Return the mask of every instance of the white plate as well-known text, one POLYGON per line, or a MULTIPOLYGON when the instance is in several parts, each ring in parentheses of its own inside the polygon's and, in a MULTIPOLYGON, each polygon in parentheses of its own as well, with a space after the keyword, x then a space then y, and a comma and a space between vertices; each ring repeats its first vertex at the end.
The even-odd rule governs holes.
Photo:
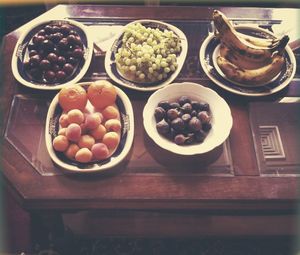
MULTIPOLYGON (((200 63, 204 71, 209 78, 216 84, 226 90, 236 94, 241 95, 253 97, 264 96, 270 95, 280 91, 289 85, 295 74, 296 70, 296 60, 294 55, 290 47, 286 46, 284 53, 285 62, 283 67, 280 73, 273 79, 262 86, 257 86, 253 87, 242 84, 238 84, 232 81, 225 77, 223 73, 217 65, 216 60, 218 53, 218 49, 220 45, 220 41, 212 32, 204 41, 200 48, 199 55, 200 63)), ((273 34, 267 30, 257 27, 239 25, 241 26, 235 26, 237 30, 242 33, 262 38, 274 38, 274 34, 273 34)))
MULTIPOLYGON (((116 104, 118 106, 121 118, 122 127, 121 136, 120 142, 116 150, 109 159, 88 163, 80 163, 69 159, 61 153, 57 152, 53 149, 52 142, 57 135, 59 128, 59 118, 62 113, 62 109, 58 102, 58 93, 54 98, 51 103, 48 110, 45 129, 45 139, 48 152, 53 162, 64 170, 73 173, 82 173, 101 172, 110 169, 118 164, 126 157, 130 150, 133 142, 134 132, 134 118, 133 109, 130 101, 126 94, 119 88, 115 87, 117 91, 117 95, 116 104)), ((85 86, 87 87, 91 82, 85 82, 83 83, 78 83, 78 85, 85 86)))
POLYGON ((34 89, 47 90, 56 90, 68 85, 77 83, 85 74, 89 67, 92 58, 93 50, 93 42, 90 38, 88 30, 85 25, 73 20, 64 19, 62 20, 44 21, 35 23, 32 27, 23 33, 18 40, 13 53, 11 65, 13 74, 16 79, 23 85, 34 89), (75 31, 80 35, 84 48, 84 58, 79 65, 75 72, 67 82, 61 83, 55 83, 53 84, 40 82, 32 80, 26 73, 24 69, 23 60, 27 57, 28 53, 27 47, 33 36, 43 27, 48 24, 57 23, 55 22, 60 22, 70 24, 75 31))
POLYGON ((131 24, 137 23, 141 23, 143 25, 147 27, 151 27, 160 28, 161 30, 166 29, 172 31, 180 38, 181 42, 181 47, 182 49, 180 53, 177 57, 178 66, 175 71, 169 76, 168 76, 166 80, 149 83, 141 83, 132 81, 127 79, 119 73, 116 66, 115 59, 115 55, 122 42, 122 37, 124 33, 124 30, 119 34, 116 37, 110 49, 106 52, 105 61, 105 68, 107 73, 112 80, 121 85, 131 89, 142 91, 153 91, 163 87, 169 84, 177 77, 181 70, 185 60, 187 54, 188 48, 188 44, 187 39, 185 35, 181 30, 174 26, 160 21, 152 20, 144 19, 146 20, 137 20, 128 24, 125 27, 131 24))
POLYGON ((143 119, 144 127, 148 135, 156 144, 164 149, 176 154, 185 155, 193 155, 207 153, 223 143, 229 135, 233 122, 230 109, 226 101, 213 90, 196 83, 188 82, 184 82, 182 83, 172 83, 171 86, 167 86, 154 92, 149 98, 143 110, 143 119), (160 101, 166 100, 171 101, 176 99, 183 95, 188 96, 193 100, 202 101, 209 104, 212 118, 211 123, 212 127, 209 132, 203 143, 188 145, 178 145, 158 133, 156 127, 156 121, 154 115, 155 109, 160 101))

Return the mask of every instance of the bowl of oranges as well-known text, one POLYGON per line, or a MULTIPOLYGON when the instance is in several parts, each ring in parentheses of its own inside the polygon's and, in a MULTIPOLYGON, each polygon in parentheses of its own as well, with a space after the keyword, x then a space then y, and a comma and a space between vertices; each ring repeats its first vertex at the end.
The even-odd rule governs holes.
POLYGON ((61 168, 70 172, 81 172, 86 173, 103 171, 112 168, 121 162, 127 155, 132 145, 134 130, 134 118, 132 106, 130 101, 126 94, 120 89, 114 86, 109 82, 105 80, 100 80, 92 82, 85 82, 62 88, 54 98, 49 107, 46 123, 45 134, 47 149, 51 158, 55 164, 61 168))

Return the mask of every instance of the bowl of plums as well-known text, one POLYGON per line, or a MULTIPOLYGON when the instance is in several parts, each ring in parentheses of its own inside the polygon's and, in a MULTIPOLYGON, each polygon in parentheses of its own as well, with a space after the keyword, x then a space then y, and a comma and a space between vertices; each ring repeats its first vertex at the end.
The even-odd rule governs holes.
POLYGON ((185 82, 181 83, 174 83, 156 91, 150 96, 143 110, 143 121, 145 129, 150 138, 160 147, 173 153, 181 155, 194 155, 207 153, 220 145, 228 138, 233 123, 230 109, 225 100, 214 91, 197 83, 185 82))
POLYGON ((105 69, 110 78, 122 86, 141 91, 153 91, 165 86, 170 83, 176 78, 183 66, 188 50, 188 43, 185 34, 179 29, 173 25, 164 22, 153 20, 136 20, 126 25, 121 32, 116 37, 109 51, 107 51, 105 58, 105 69))
POLYGON ((15 47, 12 59, 11 65, 14 77, 22 84, 31 88, 45 90, 53 90, 60 89, 65 86, 78 82, 84 75, 88 69, 92 58, 93 50, 93 42, 88 35, 88 31, 84 25, 78 22, 71 20, 53 20, 51 21, 45 21, 37 23, 21 35, 15 47))
POLYGON ((134 119, 132 106, 128 97, 122 90, 116 87, 106 80, 99 80, 92 82, 78 83, 62 88, 54 98, 49 107, 46 121, 45 136, 46 145, 50 156, 54 163, 62 169, 70 173, 82 173, 101 172, 112 168, 124 160, 130 150, 133 141, 134 131, 134 119))

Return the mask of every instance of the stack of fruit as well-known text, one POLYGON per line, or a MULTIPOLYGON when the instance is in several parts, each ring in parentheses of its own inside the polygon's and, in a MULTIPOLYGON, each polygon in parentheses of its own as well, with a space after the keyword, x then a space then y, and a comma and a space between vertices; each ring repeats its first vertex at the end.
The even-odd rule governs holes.
POLYGON ((217 64, 228 79, 241 84, 252 86, 262 85, 270 81, 280 73, 285 61, 283 55, 284 50, 289 40, 289 37, 285 35, 280 39, 274 37, 269 39, 255 37, 246 35, 238 32, 233 26, 224 14, 216 10, 213 13, 213 19, 216 30, 215 34, 219 38, 221 43, 220 50, 220 56, 217 57, 217 64))
POLYGON ((70 79, 79 66, 84 56, 84 46, 78 33, 72 25, 60 22, 53 22, 42 27, 31 39, 27 47, 28 53, 23 62, 25 71, 31 79, 39 82, 52 84, 55 83, 62 83, 70 79))
POLYGON ((122 38, 122 44, 115 56, 117 67, 121 74, 130 80, 140 82, 153 82, 160 81, 165 79, 176 70, 178 65, 177 60, 177 56, 181 51, 181 42, 179 37, 172 31, 166 29, 163 31, 157 28, 146 27, 140 23, 135 23, 127 26, 122 38))
POLYGON ((53 140, 53 147, 55 151, 64 153, 65 156, 72 160, 82 163, 86 163, 109 158, 117 148, 120 140, 121 129, 120 114, 115 102, 117 95, 116 90, 112 84, 104 80, 100 80, 90 84, 87 90, 78 85, 70 86, 63 88, 58 95, 58 101, 63 110, 59 120, 60 128, 57 135, 53 140))

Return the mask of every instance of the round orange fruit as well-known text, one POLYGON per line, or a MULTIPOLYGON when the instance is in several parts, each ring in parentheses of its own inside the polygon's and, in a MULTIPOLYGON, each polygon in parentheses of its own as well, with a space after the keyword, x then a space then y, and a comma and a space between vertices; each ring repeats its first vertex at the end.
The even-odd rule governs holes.
POLYGON ((63 109, 65 111, 69 111, 73 109, 78 109, 82 111, 85 109, 87 102, 87 95, 86 90, 82 87, 78 85, 72 85, 74 86, 69 86, 61 89, 59 93, 58 100, 60 105, 63 109))
POLYGON ((92 105, 96 108, 101 109, 105 108, 106 106, 114 104, 117 96, 117 92, 114 86, 109 82, 105 80, 100 80, 92 83, 88 88, 87 92, 87 96, 92 105))

